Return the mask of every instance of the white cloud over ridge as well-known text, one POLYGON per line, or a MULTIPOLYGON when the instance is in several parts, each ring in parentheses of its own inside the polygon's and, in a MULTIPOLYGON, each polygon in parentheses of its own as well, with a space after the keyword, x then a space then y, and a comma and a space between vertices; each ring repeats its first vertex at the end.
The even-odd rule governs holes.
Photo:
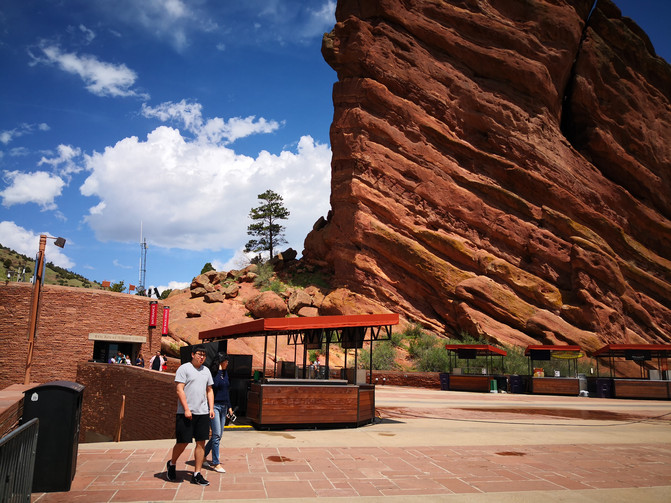
MULTIPOLYGON (((42 232, 36 233, 19 226, 12 221, 0 221, 0 242, 3 245, 31 258, 36 256, 39 248, 39 238, 40 234, 50 234, 47 232, 42 232)), ((63 249, 49 244, 54 242, 47 239, 46 260, 60 267, 70 269, 76 265, 70 258, 65 255, 63 249)))
POLYGON ((102 97, 138 97, 146 99, 148 94, 139 92, 133 88, 138 75, 124 64, 114 64, 98 60, 96 56, 85 54, 81 55, 62 51, 58 45, 43 41, 38 47, 41 54, 29 53, 33 60, 31 65, 42 64, 53 65, 66 72, 80 77, 84 81, 86 89, 93 94, 102 97))
POLYGON ((255 132, 274 130, 278 124, 260 119, 202 120, 200 104, 182 103, 143 109, 148 116, 182 120, 196 135, 195 139, 186 138, 175 127, 159 126, 147 135, 146 142, 134 137, 126 138, 98 153, 85 156, 86 167, 90 174, 79 189, 83 195, 97 198, 100 202, 91 207, 85 219, 100 241, 134 242, 137 238, 137 229, 141 221, 149 242, 155 246, 193 250, 241 249, 249 238, 246 233, 249 209, 260 204, 256 196, 270 188, 281 195, 292 216, 285 222, 288 245, 302 251, 303 240, 317 219, 328 212, 329 207, 331 151, 327 145, 317 143, 309 136, 300 137, 294 151, 284 150, 276 155, 263 150, 256 158, 239 154, 218 141, 222 136, 228 141, 255 132), (217 133, 207 129, 209 124, 217 133))
POLYGON ((257 38, 274 40, 282 45, 293 43, 304 43, 315 38, 321 38, 324 32, 332 30, 335 20, 335 14, 336 0, 323 0, 319 3, 315 2, 306 2, 299 0, 253 0, 253 4, 258 4, 259 14, 257 18, 261 21, 255 24, 257 38))
POLYGON ((335 14, 336 0, 328 0, 317 8, 308 10, 308 16, 307 21, 304 25, 302 32, 302 37, 321 37, 325 30, 329 32, 332 28, 335 20, 335 14))

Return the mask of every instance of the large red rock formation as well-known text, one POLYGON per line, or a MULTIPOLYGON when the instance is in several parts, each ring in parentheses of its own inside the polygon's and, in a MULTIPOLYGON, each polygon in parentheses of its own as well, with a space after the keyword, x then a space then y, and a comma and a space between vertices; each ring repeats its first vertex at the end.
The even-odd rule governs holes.
POLYGON ((333 91, 335 112, 332 127, 332 212, 306 237, 304 259, 332 269, 342 286, 365 295, 437 331, 464 332, 515 344, 576 342, 591 350, 605 343, 671 342, 671 67, 655 53, 645 33, 608 0, 599 0, 593 12, 591 0, 338 0, 335 29, 324 37, 322 53, 339 76, 333 91))

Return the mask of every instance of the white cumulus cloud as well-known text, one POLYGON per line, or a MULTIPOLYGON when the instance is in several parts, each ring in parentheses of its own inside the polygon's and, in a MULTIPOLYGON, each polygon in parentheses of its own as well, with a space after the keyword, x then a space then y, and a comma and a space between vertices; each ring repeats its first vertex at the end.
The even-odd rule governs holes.
POLYGON ((47 172, 41 171, 31 173, 27 173, 16 171, 5 171, 3 179, 8 186, 4 190, 0 192, 3 206, 8 207, 16 204, 35 203, 42 207, 43 210, 53 210, 57 207, 54 201, 56 197, 60 196, 65 183, 60 177, 47 172))
MULTIPOLYGON (((292 216, 285 223, 288 245, 301 251, 305 237, 317 219, 328 212, 329 206, 331 153, 328 145, 317 143, 309 136, 302 136, 293 150, 285 150, 276 155, 262 150, 256 158, 238 154, 230 148, 212 140, 212 135, 202 135, 195 139, 186 138, 176 129, 161 125, 150 133, 144 142, 136 137, 126 138, 98 153, 87 156, 85 162, 90 174, 80 189, 82 194, 99 200, 90 208, 86 221, 99 239, 132 242, 136 240, 138 224, 142 221, 148 241, 162 247, 195 250, 241 249, 249 238, 246 233, 250 208, 260 205, 257 195, 270 188, 281 195, 292 216)), ((263 127, 261 121, 221 121, 229 127, 227 139, 263 127)), ((211 121, 199 121, 200 107, 191 106, 176 114, 165 110, 166 117, 185 116, 198 132, 211 121)))
POLYGON ((199 140, 211 143, 231 143, 238 139, 261 133, 270 133, 281 127, 278 122, 261 118, 257 120, 255 116, 249 116, 245 118, 236 117, 226 120, 216 117, 205 121, 202 116, 202 105, 184 100, 177 103, 165 102, 155 107, 143 104, 141 111, 142 115, 148 118, 156 118, 164 122, 175 122, 182 125, 188 131, 197 136, 199 140))
POLYGON ((117 64, 101 61, 93 55, 64 52, 58 45, 42 42, 38 48, 40 54, 29 53, 33 59, 31 65, 44 64, 53 65, 65 72, 78 76, 84 81, 86 89, 95 95, 103 97, 147 97, 146 93, 141 93, 133 88, 138 77, 135 71, 129 68, 124 64, 117 64))
POLYGON ((73 174, 80 172, 83 168, 76 163, 77 158, 81 155, 81 149, 67 145, 62 144, 57 147, 58 155, 52 158, 42 157, 37 166, 41 166, 45 164, 50 166, 62 176, 68 177, 73 174))

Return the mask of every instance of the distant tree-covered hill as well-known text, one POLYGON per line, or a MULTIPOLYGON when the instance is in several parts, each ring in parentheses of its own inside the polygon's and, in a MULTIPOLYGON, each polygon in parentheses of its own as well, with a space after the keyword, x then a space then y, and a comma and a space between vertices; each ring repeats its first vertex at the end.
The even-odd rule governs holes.
MULTIPOLYGON (((0 244, 0 273, 5 281, 17 281, 30 282, 34 274, 35 262, 35 257, 31 258, 10 249, 0 244)), ((80 275, 63 268, 55 265, 50 262, 46 263, 44 282, 46 284, 54 284, 66 286, 101 289, 102 285, 96 281, 92 281, 80 275)))

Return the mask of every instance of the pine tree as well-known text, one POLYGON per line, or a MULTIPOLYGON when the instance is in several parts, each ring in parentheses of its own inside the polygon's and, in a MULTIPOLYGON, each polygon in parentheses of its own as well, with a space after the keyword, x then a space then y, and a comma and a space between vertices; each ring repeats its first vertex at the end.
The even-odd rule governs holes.
POLYGON ((284 206, 282 197, 278 194, 271 190, 267 191, 257 196, 259 200, 265 201, 259 206, 250 210, 249 217, 256 222, 249 225, 247 230, 247 234, 257 238, 249 240, 245 246, 245 252, 260 252, 269 251, 271 260, 273 258, 275 249, 279 245, 287 242, 284 236, 285 227, 278 223, 279 220, 286 220, 290 214, 289 210, 284 206))

